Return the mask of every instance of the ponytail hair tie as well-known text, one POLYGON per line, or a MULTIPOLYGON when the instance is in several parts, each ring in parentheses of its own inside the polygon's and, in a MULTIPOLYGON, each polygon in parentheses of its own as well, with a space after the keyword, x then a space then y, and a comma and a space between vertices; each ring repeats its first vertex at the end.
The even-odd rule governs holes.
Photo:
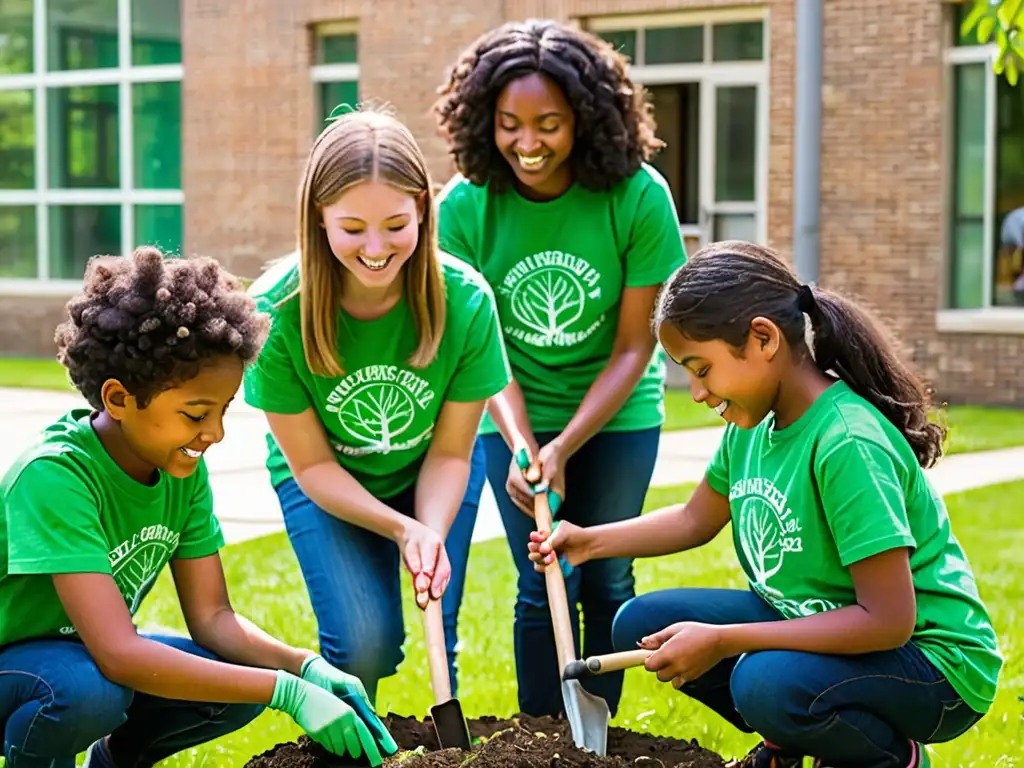
POLYGON ((816 307, 816 302, 813 290, 810 285, 802 284, 798 292, 797 301, 797 309, 804 314, 811 315, 816 307))

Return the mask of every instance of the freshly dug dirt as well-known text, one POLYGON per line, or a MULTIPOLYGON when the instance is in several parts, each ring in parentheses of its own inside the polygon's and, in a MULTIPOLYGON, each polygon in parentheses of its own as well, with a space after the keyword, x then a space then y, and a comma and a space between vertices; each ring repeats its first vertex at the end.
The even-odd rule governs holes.
MULTIPOLYGON (((638 768, 723 768, 725 763, 722 757, 699 746, 696 740, 686 741, 640 733, 618 728, 608 728, 608 757, 600 757, 575 747, 567 721, 521 715, 504 721, 490 716, 468 722, 475 745, 472 754, 453 749, 440 751, 430 718, 420 721, 414 718, 392 715, 385 718, 385 722, 400 748, 399 753, 384 761, 385 768, 457 768, 472 763, 472 768, 638 768)), ((354 761, 334 756, 303 735, 298 741, 279 745, 251 759, 244 768, 346 768, 369 765, 366 760, 354 761)))

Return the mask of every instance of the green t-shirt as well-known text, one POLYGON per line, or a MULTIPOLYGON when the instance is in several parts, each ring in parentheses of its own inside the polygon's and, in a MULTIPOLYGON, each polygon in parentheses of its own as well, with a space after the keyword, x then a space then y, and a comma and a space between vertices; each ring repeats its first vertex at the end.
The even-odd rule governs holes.
MULTIPOLYGON (((439 240, 442 248, 478 268, 494 290, 513 374, 523 392, 533 431, 559 431, 569 423, 588 390, 610 359, 617 328, 622 289, 663 283, 686 259, 673 201, 667 184, 653 167, 646 165, 607 192, 592 192, 576 184, 556 200, 540 203, 529 201, 514 191, 497 195, 458 176, 447 185, 439 206, 439 240)), ((635 430, 659 426, 664 422, 665 361, 661 349, 657 347, 648 367, 628 400, 604 428, 609 431, 635 430)), ((497 431, 489 417, 481 428, 486 432, 497 431)))
MULTIPOLYGON (((492 292, 477 272, 458 260, 441 253, 446 290, 446 325, 436 358, 425 369, 415 369, 406 362, 417 345, 413 318, 405 297, 385 316, 371 321, 358 321, 340 309, 338 313, 338 345, 345 377, 315 377, 306 366, 301 334, 297 255, 293 253, 249 288, 261 308, 272 315, 271 333, 257 361, 246 371, 244 385, 246 402, 269 413, 296 414, 314 407, 341 466, 379 499, 394 496, 413 484, 427 450, 443 403, 482 401, 501 391, 512 379, 498 327, 492 292)), ((292 475, 274 437, 268 433, 269 456, 267 464, 274 487, 292 475)))
POLYGON ((0 481, 0 621, 0 646, 23 639, 75 635, 75 630, 61 604, 52 581, 52 574, 81 573, 110 573, 133 616, 170 558, 198 558, 216 553, 225 543, 215 515, 207 468, 201 459, 194 474, 181 480, 160 472, 156 484, 147 487, 128 476, 110 457, 91 426, 90 409, 74 409, 44 430, 36 443, 21 454, 0 481))
POLYGON ((706 474, 710 487, 729 498, 735 550, 752 589, 786 618, 796 618, 857 603, 849 565, 892 548, 911 547, 910 561, 917 602, 917 619, 912 638, 968 704, 978 712, 986 712, 993 702, 1002 661, 989 615, 979 596, 972 570, 951 526, 942 497, 929 483, 906 439, 878 410, 840 381, 832 385, 796 422, 782 430, 773 430, 772 415, 754 429, 744 430, 729 425, 706 474))

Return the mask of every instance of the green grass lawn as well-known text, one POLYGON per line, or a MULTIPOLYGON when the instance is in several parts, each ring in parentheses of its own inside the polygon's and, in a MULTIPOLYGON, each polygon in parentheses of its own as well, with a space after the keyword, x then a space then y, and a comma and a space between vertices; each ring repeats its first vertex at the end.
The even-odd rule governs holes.
MULTIPOLYGON (((1018 639, 1024 632, 1024 583, 1019 579, 1017 554, 1024 545, 1024 529, 1018 523, 1019 500, 1024 497, 1024 481, 950 496, 948 502, 956 533, 972 559, 983 597, 990 608, 1007 659, 998 700, 992 712, 960 740, 935 748, 937 767, 981 768, 1021 766, 1018 745, 1024 742, 1023 706, 1017 697, 1024 683, 1024 667, 1016 653, 1018 639)), ((515 581, 514 569, 504 539, 474 545, 460 628, 461 652, 460 698, 468 718, 487 714, 507 717, 517 711, 511 628, 515 581)), ((231 547, 224 556, 235 608, 287 642, 315 648, 315 625, 296 561, 283 533, 231 547)), ((727 756, 743 753, 754 741, 642 670, 629 670, 621 710, 613 724, 678 737, 693 738, 727 756)), ((699 552, 643 561, 636 566, 639 593, 680 585, 743 587, 727 532, 699 552)), ((405 610, 408 633, 406 658, 397 675, 381 683, 379 709, 424 717, 432 703, 421 624, 407 588, 405 610)), ((242 765, 248 757, 299 735, 297 727, 281 714, 269 711, 245 730, 188 754, 173 757, 161 765, 178 767, 242 765)), ((169 578, 165 572, 139 616, 144 627, 162 626, 184 631, 169 578)), ((693 486, 653 490, 647 500, 647 509, 686 498, 693 486)))

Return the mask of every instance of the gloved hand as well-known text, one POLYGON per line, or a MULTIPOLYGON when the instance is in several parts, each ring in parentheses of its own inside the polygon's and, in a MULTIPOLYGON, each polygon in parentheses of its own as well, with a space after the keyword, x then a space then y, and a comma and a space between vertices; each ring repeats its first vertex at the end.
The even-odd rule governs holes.
POLYGON ((382 721, 376 713, 368 698, 363 684, 359 679, 338 669, 319 656, 311 656, 303 664, 300 671, 302 679, 334 694, 351 707, 367 726, 381 752, 387 757, 398 752, 398 746, 382 721))
MULTIPOLYGON (((535 493, 544 491, 548 492, 548 501, 552 516, 552 534, 561 521, 557 519, 557 512, 561 505, 561 497, 549 488, 544 488, 538 483, 533 483, 532 487, 535 493)), ((521 447, 515 453, 515 460, 520 469, 525 473, 531 464, 526 447, 521 447)), ((562 556, 557 559, 564 578, 568 578, 574 570, 574 566, 570 564, 567 557, 562 556)))
POLYGON ((374 739, 367 726, 352 707, 328 691, 280 669, 269 708, 287 713, 302 728, 309 737, 334 754, 358 759, 365 754, 371 766, 379 766, 383 761, 374 739))

